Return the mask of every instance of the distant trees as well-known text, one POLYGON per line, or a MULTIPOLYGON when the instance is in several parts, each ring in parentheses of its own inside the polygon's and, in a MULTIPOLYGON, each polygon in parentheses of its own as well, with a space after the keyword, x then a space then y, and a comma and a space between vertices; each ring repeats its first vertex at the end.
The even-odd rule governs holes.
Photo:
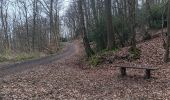
MULTIPOLYGON (((24 10, 22 12, 25 19, 25 26, 26 32, 26 36, 29 37, 29 29, 28 16, 28 9, 26 1, 20 0, 18 0, 17 3, 19 8, 24 10)), ((30 51, 31 47, 30 49, 30 43, 29 38, 27 38, 26 45, 28 48, 27 47, 28 51, 30 51)))
MULTIPOLYGON (((162 14, 162 11, 167 11, 161 6, 165 6, 167 0, 142 0, 142 3, 139 4, 138 0, 72 0, 69 7, 65 13, 65 16, 63 16, 63 21, 66 28, 69 31, 70 35, 69 37, 74 38, 82 34, 83 40, 84 45, 86 49, 87 55, 90 56, 96 52, 107 49, 110 50, 114 49, 118 47, 122 47, 131 45, 134 50, 136 47, 136 36, 149 36, 148 28, 159 28, 166 25, 162 24, 162 18, 166 20, 166 16, 169 16, 169 13, 165 14, 162 14), (93 51, 90 44, 93 44, 93 51)), ((10 0, 0 0, 0 54, 9 50, 16 51, 28 52, 35 51, 43 51, 53 49, 54 51, 58 50, 59 46, 61 21, 60 20, 59 11, 60 9, 59 0, 14 0, 11 3, 10 0), (14 9, 10 9, 13 7, 14 9)), ((168 36, 166 48, 165 62, 169 56, 169 36, 168 36)), ((169 18, 168 20, 168 27, 169 25, 169 18)))
POLYGON ((0 35, 3 37, 1 37, 3 41, 1 42, 3 42, 2 46, 4 46, 1 48, 9 49, 10 44, 9 40, 8 29, 8 18, 9 18, 8 14, 7 10, 8 12, 8 1, 2 0, 0 1, 1 5, 0 3, 0 8, 1 22, 1 33, 4 35, 0 35))
POLYGON ((58 50, 59 46, 60 36, 60 29, 59 10, 59 4, 58 0, 30 0, 13 0, 12 2, 9 0, 0 0, 0 54, 5 52, 9 50, 16 51, 26 52, 39 51, 45 51, 53 49, 54 52, 58 50))
POLYGON ((117 47, 132 46, 131 50, 138 50, 136 46, 136 41, 140 40, 136 40, 136 36, 142 36, 144 40, 150 38, 150 35, 148 29, 151 28, 158 28, 163 25, 161 23, 162 21, 160 16, 162 15, 162 5, 165 5, 166 1, 167 0, 142 0, 142 2, 139 2, 139 0, 83 0, 82 3, 82 11, 83 12, 79 13, 80 9, 78 6, 79 2, 76 2, 76 0, 73 0, 64 17, 64 20, 65 24, 71 32, 71 37, 77 36, 77 34, 80 34, 82 30, 82 21, 84 22, 85 32, 90 43, 94 41, 95 45, 93 45, 95 51, 97 52, 105 49, 112 50, 110 49, 115 49, 117 47), (81 16, 83 16, 84 20, 79 20, 83 17, 80 17, 80 14, 82 14, 81 16))

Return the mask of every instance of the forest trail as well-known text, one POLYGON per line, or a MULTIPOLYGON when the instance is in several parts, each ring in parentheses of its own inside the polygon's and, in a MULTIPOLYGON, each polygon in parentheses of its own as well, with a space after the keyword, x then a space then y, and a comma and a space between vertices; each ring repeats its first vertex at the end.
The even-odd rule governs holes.
MULTIPOLYGON (((32 60, 25 61, 12 64, 10 64, 0 65, 0 78, 4 77, 5 76, 6 76, 20 72, 22 72, 26 70, 29 70, 35 67, 36 66, 44 65, 52 63, 58 60, 64 59, 66 56, 67 58, 76 52, 77 51, 75 50, 79 48, 76 48, 76 46, 78 47, 79 44, 74 42, 72 43, 68 43, 65 47, 61 52, 54 55, 41 58, 32 60)), ((159 31, 156 31, 154 35, 161 34, 162 30, 157 30, 159 31)), ((163 29, 164 32, 168 31, 166 30, 168 29, 163 29)), ((139 42, 142 43, 144 42, 139 42)))
POLYGON ((41 58, 32 60, 25 61, 12 64, 10 64, 0 65, 0 78, 5 77, 3 76, 7 76, 13 74, 14 74, 28 70, 29 70, 37 66, 45 65, 48 64, 53 63, 53 62, 58 60, 63 59, 66 57, 70 56, 70 55, 74 54, 75 50, 75 44, 71 43, 68 43, 65 47, 60 53, 54 54, 54 55, 41 58))
MULTIPOLYGON (((57 100, 55 99, 64 100, 70 99, 81 100, 92 100, 96 99, 119 100, 127 100, 125 99, 134 100, 147 99, 147 98, 151 99, 158 98, 162 100, 170 100, 170 68, 169 64, 163 63, 162 58, 164 54, 164 50, 162 46, 162 40, 160 36, 155 38, 137 45, 142 51, 141 58, 135 61, 132 61, 132 63, 145 64, 156 66, 160 66, 160 70, 156 71, 152 73, 153 77, 149 80, 143 79, 143 71, 139 70, 135 70, 129 69, 127 70, 128 76, 124 78, 120 77, 119 69, 114 67, 113 68, 114 64, 125 63, 127 62, 123 60, 116 60, 111 64, 103 64, 95 68, 86 68, 90 66, 89 64, 86 65, 82 60, 84 59, 83 52, 84 52, 82 43, 80 41, 76 41, 72 43, 72 50, 68 49, 69 53, 60 59, 51 63, 44 65, 40 65, 24 72, 3 77, 0 86, 0 98, 3 98, 5 100, 21 99, 21 100, 25 99, 36 100, 57 100)), ((128 50, 128 46, 117 51, 115 55, 125 55, 128 50)))

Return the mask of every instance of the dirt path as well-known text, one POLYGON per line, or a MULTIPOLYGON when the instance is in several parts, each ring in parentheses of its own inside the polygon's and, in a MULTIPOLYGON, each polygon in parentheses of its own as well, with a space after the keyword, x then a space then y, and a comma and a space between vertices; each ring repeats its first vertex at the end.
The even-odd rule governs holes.
POLYGON ((60 54, 57 54, 50 56, 45 57, 38 59, 26 61, 13 64, 0 65, 0 78, 1 78, 8 75, 13 74, 20 72, 22 72, 26 70, 29 70, 37 66, 49 64, 54 62, 55 61, 62 59, 69 56, 75 52, 75 44, 71 43, 67 44, 66 46, 60 54))
MULTIPOLYGON (((27 71, 20 73, 2 77, 2 82, 0 85, 0 100, 60 100, 170 100, 170 68, 169 64, 162 65, 160 70, 152 73, 154 78, 147 80, 143 79, 144 72, 140 70, 130 70, 132 69, 127 70, 128 76, 126 77, 120 77, 119 69, 111 66, 113 64, 105 64, 101 67, 89 69, 80 69, 84 65, 80 60, 83 56, 83 50, 81 45, 76 44, 77 43, 73 43, 70 49, 66 49, 67 53, 62 54, 62 57, 59 57, 59 60, 43 65, 39 65, 27 71)), ((142 58, 140 62, 144 62, 144 63, 148 62, 157 64, 162 59, 163 51, 161 48, 161 38, 156 38, 142 44, 141 45, 141 49, 145 49, 143 53, 142 58), (152 61, 151 58, 153 58, 155 62, 152 61), (161 58, 156 60, 155 58, 161 58)))

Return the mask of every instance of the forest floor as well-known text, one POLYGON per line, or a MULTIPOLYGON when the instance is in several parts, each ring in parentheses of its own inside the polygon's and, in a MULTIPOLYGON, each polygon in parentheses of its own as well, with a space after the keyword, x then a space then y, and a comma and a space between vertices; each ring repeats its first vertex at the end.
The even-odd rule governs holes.
MULTIPOLYGON (((130 69, 127 70, 128 76, 126 77, 120 77, 119 69, 112 66, 119 64, 128 63, 128 61, 121 59, 115 60, 112 64, 104 63, 95 68, 86 68, 89 66, 84 60, 83 47, 81 41, 77 41, 73 42, 75 50, 72 49, 69 54, 63 55, 63 57, 57 60, 47 64, 43 65, 35 65, 35 67, 20 73, 15 73, 2 77, 0 87, 0 97, 5 100, 23 99, 40 100, 54 100, 58 99, 84 100, 92 100, 96 99, 107 100, 170 100, 170 63, 166 64, 163 61, 164 50, 162 46, 162 39, 159 37, 154 38, 154 39, 138 44, 138 48, 140 48, 142 52, 140 59, 130 62, 131 63, 150 65, 155 67, 159 67, 160 69, 152 73, 153 78, 147 80, 143 78, 144 71, 140 70, 136 70, 130 69)), ((108 55, 113 56, 115 55, 120 56, 127 55, 129 47, 125 47, 108 55)))

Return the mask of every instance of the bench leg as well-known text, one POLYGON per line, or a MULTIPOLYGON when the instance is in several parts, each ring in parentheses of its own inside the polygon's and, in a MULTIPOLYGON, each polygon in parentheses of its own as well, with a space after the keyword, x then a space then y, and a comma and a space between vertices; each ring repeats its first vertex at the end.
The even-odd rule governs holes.
POLYGON ((120 68, 120 71, 122 76, 126 76, 126 68, 120 68))
POLYGON ((145 74, 145 78, 148 79, 151 77, 151 73, 150 69, 146 69, 145 74))

